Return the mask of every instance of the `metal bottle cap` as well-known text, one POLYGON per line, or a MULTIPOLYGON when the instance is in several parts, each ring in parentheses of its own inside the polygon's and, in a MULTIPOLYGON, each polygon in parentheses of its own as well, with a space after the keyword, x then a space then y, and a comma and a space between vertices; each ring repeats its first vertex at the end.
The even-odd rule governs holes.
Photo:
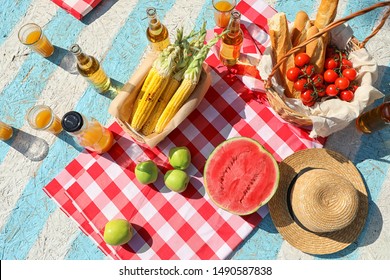
POLYGON ((68 132, 74 132, 80 130, 83 125, 83 118, 81 114, 75 111, 68 111, 63 117, 61 123, 64 130, 68 132))

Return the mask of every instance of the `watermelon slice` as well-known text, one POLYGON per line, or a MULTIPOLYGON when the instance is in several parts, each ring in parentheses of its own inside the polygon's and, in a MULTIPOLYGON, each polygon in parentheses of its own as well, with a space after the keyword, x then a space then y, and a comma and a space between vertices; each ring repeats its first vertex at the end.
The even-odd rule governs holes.
POLYGON ((236 137, 227 140, 218 145, 208 158, 204 170, 204 183, 206 191, 213 202, 219 207, 234 214, 241 215, 247 215, 253 213, 269 201, 275 192, 279 183, 279 167, 277 162, 273 156, 257 141, 246 137, 236 137))

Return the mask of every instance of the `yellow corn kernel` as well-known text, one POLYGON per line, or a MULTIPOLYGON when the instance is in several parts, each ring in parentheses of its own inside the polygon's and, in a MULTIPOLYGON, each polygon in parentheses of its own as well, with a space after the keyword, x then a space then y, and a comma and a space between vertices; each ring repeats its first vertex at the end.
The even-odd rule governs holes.
POLYGON ((158 74, 157 70, 153 67, 152 67, 148 73, 148 74, 144 82, 140 91, 137 96, 136 101, 135 99, 134 103, 130 120, 132 120, 134 116, 136 110, 146 91, 148 86, 149 86, 150 82, 154 76, 158 74))
POLYGON ((167 105, 156 124, 155 131, 157 133, 161 133, 169 122, 183 105, 188 98, 196 87, 196 83, 195 83, 188 79, 184 79, 181 83, 179 87, 170 100, 167 105))
POLYGON ((158 99, 157 103, 153 111, 146 122, 143 126, 141 132, 146 136, 151 134, 154 130, 158 120, 168 103, 171 98, 178 88, 180 84, 180 82, 174 78, 172 76, 167 86, 158 99))
POLYGON ((156 73, 153 77, 145 92, 136 109, 133 117, 131 121, 131 127, 137 131, 139 131, 145 123, 151 113, 159 98, 162 92, 165 88, 169 81, 169 76, 167 77, 161 76, 160 74, 156 73))

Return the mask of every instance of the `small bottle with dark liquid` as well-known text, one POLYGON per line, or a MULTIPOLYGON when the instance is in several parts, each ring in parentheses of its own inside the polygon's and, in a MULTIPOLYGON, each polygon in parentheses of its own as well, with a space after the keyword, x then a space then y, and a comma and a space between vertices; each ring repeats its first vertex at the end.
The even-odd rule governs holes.
POLYGON ((99 93, 103 93, 110 89, 111 84, 110 79, 106 74, 99 62, 95 57, 83 53, 79 45, 75 44, 71 46, 70 50, 75 56, 77 60, 77 66, 78 72, 88 80, 96 89, 99 93))
POLYGON ((165 25, 163 25, 159 19, 155 8, 151 7, 149 7, 146 11, 148 18, 148 27, 146 31, 147 39, 150 41, 152 50, 157 51, 161 51, 167 47, 170 43, 168 30, 165 25))
POLYGON ((226 29, 227 33, 222 36, 222 40, 220 52, 220 61, 226 66, 232 66, 236 64, 239 58, 243 41, 243 33, 240 27, 240 23, 241 13, 234 9, 231 13, 230 21, 226 29))
POLYGON ((364 133, 371 133, 382 129, 390 126, 390 101, 388 101, 371 110, 364 113, 359 116, 356 120, 356 126, 358 130, 364 133))

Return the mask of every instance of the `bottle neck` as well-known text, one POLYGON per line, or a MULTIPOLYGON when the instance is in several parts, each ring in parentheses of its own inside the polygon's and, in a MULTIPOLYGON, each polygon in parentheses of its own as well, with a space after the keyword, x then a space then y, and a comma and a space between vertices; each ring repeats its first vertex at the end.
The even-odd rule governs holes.
POLYGON ((162 32, 163 28, 163 26, 159 19, 157 15, 156 9, 151 7, 152 8, 148 8, 146 12, 147 12, 148 20, 148 28, 151 35, 158 35, 162 32))
POLYGON ((229 30, 229 33, 234 33, 232 34, 239 33, 241 29, 240 28, 240 23, 241 13, 236 10, 233 10, 231 14, 231 16, 230 21, 228 25, 227 30, 229 30))
POLYGON ((77 60, 77 64, 82 68, 87 68, 91 66, 93 61, 92 62, 92 58, 84 53, 82 51, 79 45, 75 44, 71 46, 70 50, 75 56, 77 60))

